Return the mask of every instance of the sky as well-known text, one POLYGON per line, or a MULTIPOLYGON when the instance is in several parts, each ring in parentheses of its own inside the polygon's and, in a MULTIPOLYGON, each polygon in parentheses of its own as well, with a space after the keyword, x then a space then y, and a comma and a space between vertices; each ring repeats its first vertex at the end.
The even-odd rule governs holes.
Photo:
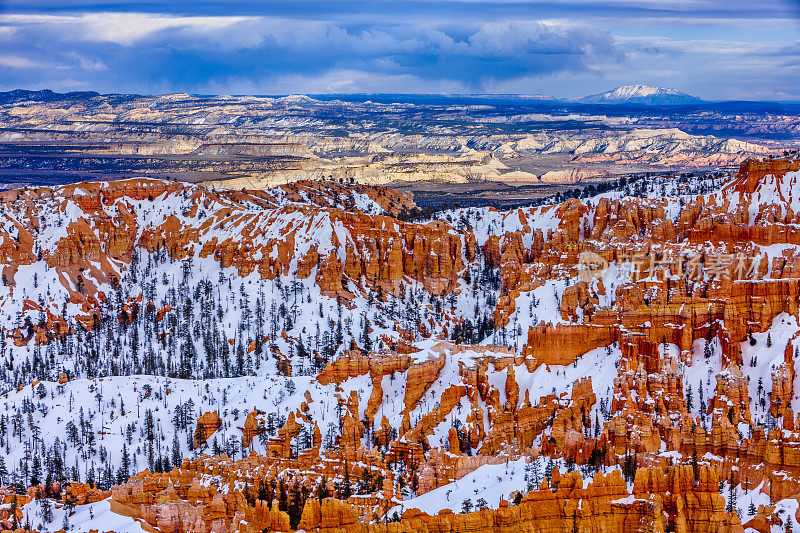
POLYGON ((121 0, 0 0, 0 89, 92 90, 100 92, 155 94, 182 92, 201 94, 386 93, 485 93, 544 94, 569 98, 606 91, 623 84, 638 83, 674 88, 710 100, 800 100, 800 0, 553 0, 549 1, 481 0, 151 0, 143 3, 121 0))

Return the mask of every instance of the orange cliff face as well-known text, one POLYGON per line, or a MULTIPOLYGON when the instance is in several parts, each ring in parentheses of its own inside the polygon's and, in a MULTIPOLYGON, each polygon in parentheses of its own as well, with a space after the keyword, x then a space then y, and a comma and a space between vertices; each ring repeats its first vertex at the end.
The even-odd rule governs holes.
MULTIPOLYGON (((151 524, 177 531, 214 530, 214 524, 240 524, 236 530, 253 531, 279 527, 297 529, 394 531, 395 526, 380 523, 402 497, 395 487, 412 484, 422 496, 487 467, 501 467, 509 461, 541 461, 546 457, 568 458, 568 471, 553 470, 548 482, 544 475, 533 489, 522 485, 496 508, 460 514, 460 500, 455 509, 429 514, 408 506, 398 514, 403 531, 428 531, 433 527, 455 532, 467 527, 504 527, 508 529, 558 530, 564 523, 627 532, 632 524, 648 524, 648 530, 667 530, 670 523, 682 531, 742 531, 740 518, 725 510, 725 499, 719 493, 719 480, 729 478, 732 464, 744 465, 765 456, 748 457, 744 450, 759 448, 748 442, 728 453, 721 448, 731 437, 731 428, 714 419, 726 434, 707 440, 688 439, 665 420, 675 412, 688 417, 678 381, 626 370, 627 358, 620 365, 621 377, 614 380, 613 416, 595 438, 587 434, 587 416, 599 399, 591 376, 573 381, 570 395, 545 395, 532 400, 532 389, 524 377, 528 360, 500 347, 462 346, 442 342, 426 352, 409 355, 384 352, 368 360, 355 351, 329 365, 319 380, 336 391, 334 396, 343 409, 341 439, 335 447, 322 450, 316 421, 307 420, 302 406, 268 444, 266 455, 251 454, 238 461, 204 455, 162 474, 143 472, 113 490, 112 500, 151 524), (668 437, 667 448, 680 454, 731 453, 735 462, 676 466, 673 457, 658 455, 668 437), (460 404, 469 406, 469 426, 450 429, 447 441, 431 444, 437 429, 460 404), (349 382, 369 375, 374 387, 361 421, 359 395, 343 393, 349 382), (306 487, 305 498, 298 495, 297 524, 291 520, 292 505, 280 503, 276 476, 287 487, 306 487), (313 446, 295 455, 292 445, 304 424, 314 424, 313 446), (401 382, 405 382, 397 422, 386 419, 395 399, 385 393, 401 382), (574 465, 594 463, 613 467, 608 473, 596 472, 586 484, 574 465), (376 482, 352 485, 355 493, 348 495, 342 481, 369 479, 376 482), (443 389, 438 402, 430 405, 425 398, 443 389), (640 463, 634 474, 628 470, 634 453, 640 463), (649 410, 648 402, 658 392, 658 409, 649 410), (308 495, 325 488, 322 499, 308 495), (398 463, 414 465, 413 469, 397 469, 398 463), (410 413, 424 413, 411 424, 410 413), (442 385, 441 378, 455 375, 442 385), (209 487, 202 479, 214 480, 209 487)), ((255 410, 245 420, 242 434, 246 437, 257 427, 255 410)), ((211 414, 205 413, 198 422, 198 432, 211 414)), ((755 487, 763 480, 752 475, 749 482, 755 487)), ((671 377, 669 364, 667 360, 661 371, 671 377)))
MULTIPOLYGON (((308 499, 303 507, 297 528, 304 530, 386 533, 393 531, 423 532, 432 530, 450 532, 478 529, 556 531, 563 531, 565 524, 588 529, 598 528, 611 531, 666 531, 672 523, 676 531, 742 532, 740 519, 724 513, 724 499, 717 491, 718 478, 714 471, 701 466, 695 476, 690 467, 644 468, 638 471, 634 488, 637 498, 627 497, 628 489, 618 471, 606 476, 598 474, 586 484, 579 473, 554 471, 552 487, 547 483, 521 497, 516 506, 502 500, 497 509, 458 514, 448 509, 432 516, 414 509, 404 512, 399 524, 360 524, 351 506, 336 498, 308 499), (665 514, 675 516, 668 524, 665 514)), ((113 501, 132 509, 140 509, 133 514, 170 531, 211 531, 215 524, 238 523, 237 530, 251 532, 273 529, 287 530, 291 527, 289 514, 278 509, 278 501, 249 500, 240 492, 222 494, 192 482, 193 476, 210 463, 206 461, 188 463, 168 474, 160 475, 145 473, 114 489, 113 501), (182 506, 175 501, 186 501, 182 506)), ((216 461, 212 466, 220 472, 235 465, 216 461)), ((255 466, 257 459, 250 457, 248 466, 255 466)))
MULTIPOLYGON (((269 280, 288 275, 311 282, 342 308, 370 299, 387 307, 383 325, 362 318, 362 336, 377 332, 374 342, 343 342, 329 361, 319 357, 313 381, 301 374, 302 393, 274 433, 266 434, 263 406, 249 405, 237 422, 222 407, 197 418, 193 441, 198 453, 169 472, 142 472, 112 489, 112 501, 161 531, 303 530, 380 532, 566 530, 737 531, 785 520, 790 499, 800 501, 800 429, 796 366, 800 339, 800 176, 797 158, 743 163, 738 174, 713 193, 652 198, 614 195, 501 212, 491 209, 454 211, 427 223, 403 222, 393 217, 408 198, 388 190, 302 183, 271 191, 220 191, 143 180, 2 195, 17 228, 0 233, 9 294, 26 290, 15 276, 40 256, 57 275, 81 324, 88 329, 106 320, 107 289, 125 277, 136 247, 182 260, 212 257, 230 272, 269 280), (71 213, 48 249, 36 211, 50 205, 71 213), (208 456, 211 438, 220 427, 241 444, 242 457, 208 456), (404 328, 388 306, 416 303, 414 290, 430 296, 416 311, 412 328, 404 328), (730 504, 730 482, 753 500, 758 512, 749 515, 730 504), (468 300, 478 283, 497 287, 491 298, 468 300), (314 416, 321 402, 330 403, 332 420, 314 416), (364 194, 383 215, 365 212, 364 194), (157 217, 148 211, 154 205, 171 206, 157 217), (476 510, 477 499, 497 499, 476 510), (457 492, 472 483, 474 492, 457 492)), ((18 345, 44 344, 74 333, 75 323, 33 299, 27 306, 46 318, 19 325, 10 333, 18 345)), ((123 323, 136 313, 149 312, 166 321, 174 309, 148 301, 144 294, 124 302, 114 319, 123 323)), ((292 375, 292 356, 280 353, 284 376, 292 375)), ((283 330, 280 339, 298 340, 283 330)))
MULTIPOLYGON (((476 239, 477 227, 458 231, 445 222, 416 224, 355 210, 352 195, 372 191, 375 209, 414 206, 407 197, 386 189, 298 182, 271 192, 215 191, 173 183, 143 180, 74 185, 55 190, 5 191, 1 200, 14 221, 0 233, 4 280, 13 294, 18 267, 43 259, 70 300, 82 309, 74 317, 81 326, 90 328, 105 318, 102 303, 121 280, 137 246, 153 252, 164 250, 177 259, 209 257, 245 276, 254 272, 266 279, 289 275, 307 279, 312 273, 323 294, 352 298, 352 286, 396 294, 402 282, 417 281, 431 294, 444 295, 461 291, 459 284, 474 263, 483 260, 499 267, 502 289, 493 312, 496 325, 509 326, 519 295, 542 286, 545 281, 576 275, 586 252, 610 262, 636 261, 639 278, 654 277, 649 285, 626 286, 607 299, 602 280, 567 287, 559 297, 562 319, 579 325, 620 326, 635 331, 642 324, 652 324, 644 333, 653 341, 668 340, 687 350, 694 337, 689 332, 711 321, 726 320, 721 332, 726 352, 730 336, 736 342, 755 322, 763 330, 778 312, 794 310, 782 295, 797 289, 791 273, 798 270, 795 255, 759 256, 754 245, 776 245, 800 242, 792 223, 796 215, 790 207, 778 213, 764 208, 753 221, 746 196, 764 200, 768 192, 786 200, 797 178, 777 179, 768 174, 765 191, 750 192, 754 174, 764 178, 764 172, 791 172, 798 160, 771 160, 765 163, 744 162, 737 178, 720 193, 704 196, 681 206, 679 219, 670 218, 673 200, 603 199, 588 205, 575 199, 561 205, 515 210, 502 216, 505 232, 489 236, 483 244, 476 239), (725 244, 711 259, 725 258, 725 265, 712 264, 702 250, 706 242, 725 244), (71 214, 43 224, 37 214, 51 209, 71 214), (692 272, 698 283, 680 285, 670 278, 692 272), (150 204, 159 205, 160 217, 145 217, 150 204), (710 280, 703 279, 712 268, 718 273, 721 265, 726 274, 710 280), (51 233, 63 235, 44 244, 44 237, 51 233), (536 227, 539 219, 553 219, 546 227, 536 227), (600 305, 600 298, 614 303, 600 305)), ((555 329, 534 328, 525 340, 528 350, 548 352, 552 337, 593 339, 566 351, 577 354, 617 338, 615 333, 593 331, 572 335, 555 329)), ((32 302, 48 319, 21 326, 17 334, 26 343, 34 334, 39 343, 71 331, 56 302, 32 302)))
MULTIPOLYGON (((402 281, 418 281, 433 294, 452 292, 467 259, 475 255, 460 234, 444 223, 407 224, 389 216, 365 213, 362 209, 394 215, 415 205, 408 194, 381 188, 301 181, 269 191, 218 191, 172 182, 136 179, 117 182, 70 185, 56 190, 44 189, 2 192, 0 204, 12 220, 0 232, 0 255, 4 283, 12 295, 25 291, 26 280, 16 278, 19 267, 44 261, 70 304, 77 304, 81 310, 72 317, 79 326, 91 329, 106 318, 102 305, 108 293, 117 290, 138 248, 154 253, 164 251, 177 261, 191 257, 215 259, 222 268, 233 267, 241 277, 255 272, 265 279, 291 275, 304 279, 316 272, 314 280, 324 294, 351 299, 350 280, 363 290, 367 287, 389 293, 396 292, 402 281), (148 216, 151 210, 159 211, 155 217, 148 216)), ((59 303, 54 300, 36 308, 54 316, 19 327, 16 334, 26 343, 34 334, 39 343, 70 332, 72 327, 60 317, 59 303)))

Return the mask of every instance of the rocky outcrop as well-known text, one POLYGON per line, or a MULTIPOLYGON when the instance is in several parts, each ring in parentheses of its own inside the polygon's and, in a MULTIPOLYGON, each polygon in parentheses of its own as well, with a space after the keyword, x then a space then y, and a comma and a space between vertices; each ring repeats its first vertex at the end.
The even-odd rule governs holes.
MULTIPOLYGON (((743 532, 741 522, 735 514, 725 512, 725 502, 717 490, 719 477, 714 469, 701 466, 695 473, 690 467, 643 468, 638 471, 631 496, 619 471, 604 475, 598 473, 586 484, 578 472, 559 473, 555 468, 550 485, 543 480, 541 488, 521 496, 514 506, 503 500, 497 509, 488 509, 462 514, 447 510, 431 516, 413 508, 404 512, 399 526, 403 531, 418 532, 434 530, 452 532, 477 529, 508 531, 530 530, 545 531, 562 531, 566 525, 579 529, 600 529, 612 531, 664 531, 673 527, 675 531, 728 532, 743 532)), ((260 531, 265 529, 290 530, 289 515, 277 509, 278 501, 251 500, 237 490, 223 494, 192 481, 192 475, 203 463, 185 463, 181 468, 160 476, 146 471, 114 490, 113 501, 128 506, 137 517, 168 531, 209 531, 234 526, 237 531, 260 531)), ((334 498, 309 498, 304 505, 296 528, 308 531, 384 533, 397 530, 398 524, 359 524, 357 515, 348 503, 334 498)))
POLYGON ((528 332, 528 339, 523 352, 526 359, 526 365, 532 370, 542 364, 553 365, 565 365, 572 364, 578 356, 582 355, 596 348, 609 345, 617 341, 620 334, 613 328, 591 325, 557 325, 543 324, 537 327, 530 328, 528 332))
POLYGON ((205 444, 209 437, 215 433, 217 429, 221 426, 222 422, 217 411, 211 411, 205 413, 198 418, 194 435, 194 445, 196 448, 205 444))
POLYGON ((258 419, 258 413, 257 409, 253 409, 253 411, 249 412, 245 420, 244 426, 241 428, 242 432, 242 446, 246 448, 252 444, 254 436, 255 437, 264 431, 263 420, 258 419))

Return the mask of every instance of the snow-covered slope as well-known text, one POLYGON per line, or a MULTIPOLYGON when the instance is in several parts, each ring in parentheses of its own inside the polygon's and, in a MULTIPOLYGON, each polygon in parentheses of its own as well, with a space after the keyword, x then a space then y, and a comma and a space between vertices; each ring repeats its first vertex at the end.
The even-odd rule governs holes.
POLYGON ((576 102, 590 104, 627 104, 650 105, 681 105, 697 103, 702 101, 697 97, 669 88, 658 87, 643 85, 623 85, 609 91, 575 99, 576 102))
MULTIPOLYGON (((795 509, 785 496, 800 491, 800 477, 776 450, 767 459, 741 451, 800 444, 793 413, 800 408, 800 365, 800 249, 795 232, 800 220, 798 161, 789 159, 744 164, 738 176, 637 179, 600 194, 505 211, 469 208, 443 211, 420 223, 400 221, 391 191, 316 183, 265 191, 211 191, 201 187, 144 180, 8 192, 0 198, 4 286, 0 287, 0 450, 0 483, 22 490, 31 485, 92 482, 98 502, 78 507, 71 517, 76 528, 136 530, 146 525, 185 531, 250 522, 266 530, 264 509, 288 487, 292 495, 280 504, 299 528, 304 503, 337 496, 349 510, 334 513, 367 524, 410 512, 468 511, 478 506, 487 517, 546 483, 540 499, 563 481, 561 519, 592 520, 576 512, 598 494, 613 495, 613 508, 642 520, 642 492, 673 499, 648 485, 644 492, 633 485, 666 475, 689 477, 695 468, 714 482, 686 486, 687 498, 712 498, 720 521, 747 516, 752 495, 733 501, 740 487, 781 485, 779 512, 795 509), (733 475, 730 510, 708 494, 733 475), (586 279, 587 257, 605 267, 586 279), (737 478, 745 460, 750 480, 737 478), (636 468, 653 468, 647 479, 636 468)), ((65 516, 40 501, 24 505, 25 519, 59 528, 65 516)), ((687 507, 684 501, 663 506, 667 515, 687 507)), ((316 511, 308 507, 306 530, 313 530, 316 511)))

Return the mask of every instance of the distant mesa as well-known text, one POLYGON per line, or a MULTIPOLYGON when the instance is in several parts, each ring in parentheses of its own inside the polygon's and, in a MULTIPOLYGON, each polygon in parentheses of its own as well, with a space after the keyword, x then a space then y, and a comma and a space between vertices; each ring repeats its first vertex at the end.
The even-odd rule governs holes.
POLYGON ((18 102, 30 101, 45 102, 64 100, 80 100, 99 96, 99 93, 91 91, 82 91, 63 93, 57 93, 48 89, 36 91, 20 89, 4 92, 0 92, 0 105, 11 104, 18 102))
POLYGON ((535 101, 556 102, 560 99, 548 94, 526 94, 510 93, 506 94, 500 93, 487 93, 483 94, 452 94, 447 96, 459 98, 471 98, 494 99, 515 99, 529 101, 535 101))
POLYGON ((588 104, 622 104, 645 105, 684 105, 704 102, 700 98, 679 91, 675 89, 642 85, 622 85, 613 90, 601 93, 573 99, 574 102, 588 104))

